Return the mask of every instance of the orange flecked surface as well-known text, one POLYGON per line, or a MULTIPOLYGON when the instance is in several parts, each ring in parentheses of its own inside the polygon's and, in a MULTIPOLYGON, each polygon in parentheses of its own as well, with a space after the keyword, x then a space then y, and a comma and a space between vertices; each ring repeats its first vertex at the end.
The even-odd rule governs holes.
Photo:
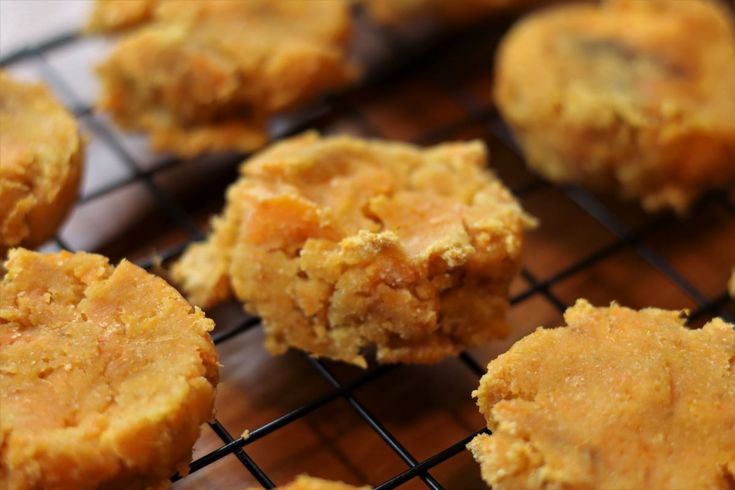
POLYGON ((704 191, 735 179, 735 26, 728 10, 713 1, 613 0, 594 4, 563 5, 525 17, 510 30, 498 50, 494 94, 495 102, 519 141, 530 166, 551 180, 559 182, 577 182, 639 200, 647 211, 671 208, 683 214, 704 191))
POLYGON ((637 311, 615 305, 598 309, 582 299, 564 313, 567 326, 554 329, 538 329, 488 365, 488 371, 473 394, 493 434, 477 436, 468 446, 481 467, 483 479, 495 489, 644 489, 731 489, 735 476, 735 327, 716 318, 699 330, 686 329, 681 312, 650 308, 637 311))
POLYGON ((214 323, 188 304, 169 284, 126 261, 113 268, 103 256, 83 253, 40 254, 21 249, 10 250, 0 288, 0 487, 13 490, 148 489, 169 487, 169 478, 176 470, 185 471, 201 424, 211 418, 218 374, 217 356, 208 333, 214 323))
POLYGON ((122 127, 150 132, 153 148, 187 156, 217 150, 252 150, 267 143, 267 121, 270 116, 316 98, 324 92, 344 85, 356 77, 355 69, 346 61, 346 44, 350 36, 351 24, 348 2, 321 0, 304 1, 298 0, 218 0, 213 2, 179 0, 157 2, 151 21, 123 37, 109 58, 97 68, 104 88, 98 104, 101 110, 109 112, 122 127))
POLYGON ((519 268, 524 226, 532 223, 506 188, 486 168, 486 150, 481 142, 453 143, 423 149, 405 144, 363 140, 346 136, 323 138, 308 132, 273 146, 242 165, 242 178, 228 190, 225 212, 213 221, 213 231, 207 242, 192 245, 171 271, 174 279, 193 303, 207 307, 233 294, 264 319, 267 348, 277 354, 294 345, 313 354, 365 365, 362 349, 376 345, 378 361, 428 363, 459 353, 464 347, 507 335, 509 328, 505 320, 509 284, 519 268))
POLYGON ((51 238, 71 208, 77 196, 83 161, 82 141, 75 120, 52 95, 47 88, 41 85, 16 81, 0 70, 0 256, 4 256, 8 248, 19 245, 36 246, 51 238))

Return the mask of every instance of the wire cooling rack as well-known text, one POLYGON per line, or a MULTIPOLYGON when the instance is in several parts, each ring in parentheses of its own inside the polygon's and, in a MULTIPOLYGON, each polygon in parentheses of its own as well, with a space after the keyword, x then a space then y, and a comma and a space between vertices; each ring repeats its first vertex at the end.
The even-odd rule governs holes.
MULTIPOLYGON (((536 311, 546 311, 546 326, 560 325, 560 313, 580 295, 639 307, 658 301, 657 307, 689 307, 694 325, 718 315, 732 322, 734 307, 724 288, 729 267, 735 264, 735 187, 705 196, 684 221, 667 214, 648 216, 633 204, 623 204, 575 186, 554 186, 527 172, 510 134, 489 101, 491 60, 497 41, 511 20, 505 19, 457 34, 390 31, 370 24, 358 14, 358 43, 378 45, 362 83, 282 121, 272 132, 276 140, 312 127, 329 132, 356 132, 363 136, 402 139, 424 144, 476 136, 489 141, 493 167, 532 213, 542 218, 541 239, 530 233, 526 249, 526 264, 511 291, 511 319, 527 325, 513 337, 518 338, 542 321, 536 311)), ((475 435, 487 431, 479 416, 454 431, 444 431, 441 443, 430 442, 434 432, 411 436, 412 449, 403 441, 401 425, 410 425, 432 407, 411 406, 412 395, 380 402, 384 386, 397 384, 392 379, 416 375, 409 366, 373 366, 364 372, 304 355, 297 373, 289 378, 293 384, 306 377, 304 364, 328 386, 241 437, 242 419, 237 431, 218 419, 210 422, 209 447, 198 449, 187 476, 173 475, 175 488, 194 480, 190 488, 212 488, 222 460, 235 460, 248 471, 241 476, 242 487, 253 480, 268 489, 293 477, 273 456, 263 465, 250 448, 323 410, 329 420, 335 412, 327 406, 342 399, 353 413, 349 424, 364 423, 374 435, 364 445, 382 445, 387 452, 346 462, 358 448, 353 442, 337 451, 347 471, 290 464, 300 472, 358 480, 381 490, 396 488, 481 488, 479 473, 463 449, 475 435), (374 474, 366 469, 389 454, 399 461, 374 474), (445 472, 443 466, 464 454, 464 463, 445 472), (410 405, 409 417, 390 417, 391 410, 405 410, 410 405), (197 481, 196 477, 206 471, 216 476, 197 481)), ((63 34, 4 56, 0 66, 9 69, 32 60, 40 67, 41 76, 63 100, 76 117, 84 120, 90 139, 104 145, 128 169, 127 176, 83 194, 77 206, 89 206, 130 184, 141 184, 153 204, 150 214, 114 240, 122 245, 103 244, 94 248, 116 258, 139 255, 138 263, 151 270, 159 261, 176 257, 189 242, 203 239, 202 218, 220 205, 225 183, 235 177, 235 168, 245 155, 214 156, 227 170, 207 193, 182 196, 162 186, 161 175, 187 162, 169 157, 149 167, 127 148, 116 129, 90 107, 49 60, 57 50, 71 48, 84 41, 76 32, 63 34), (165 228, 164 241, 151 238, 165 228), (214 195, 215 205, 198 206, 214 195), (145 250, 155 249, 155 254, 140 255, 145 250)), ((227 328, 219 326, 212 336, 222 354, 228 344, 259 327, 260 321, 236 308, 227 328)), ((484 372, 484 363, 508 347, 513 339, 493 347, 466 352, 455 361, 475 380, 484 372)), ((75 249, 61 235, 47 249, 75 249)), ((225 366, 238 362, 237 354, 222 358, 225 366)), ((452 389, 440 385, 434 402, 452 389)), ((270 383, 262 374, 250 387, 270 383)), ((335 434, 325 442, 335 451, 335 434)), ((466 403, 474 410, 467 391, 466 403)))

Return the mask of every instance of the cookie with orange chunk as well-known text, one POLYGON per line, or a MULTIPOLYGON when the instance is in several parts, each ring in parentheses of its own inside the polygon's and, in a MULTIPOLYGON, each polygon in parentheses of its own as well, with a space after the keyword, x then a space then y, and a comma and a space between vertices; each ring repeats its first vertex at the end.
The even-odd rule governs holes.
POLYGON ((638 311, 615 305, 598 308, 581 299, 563 315, 568 326, 552 329, 539 328, 489 364, 477 390, 472 393, 493 434, 478 435, 468 446, 480 466, 484 480, 495 489, 578 489, 689 488, 730 489, 735 477, 735 370, 735 326, 716 318, 700 329, 686 329, 682 312, 649 308, 638 311))
POLYGON ((716 1, 610 0, 598 4, 563 5, 528 16, 513 27, 501 44, 497 58, 494 97, 500 111, 521 146, 529 165, 550 180, 565 183, 579 183, 641 201, 646 210, 672 209, 683 214, 698 196, 735 178, 735 28, 731 12, 716 1))
POLYGON ((84 253, 41 254, 21 249, 10 250, 0 285, 0 463, 0 487, 11 489, 98 489, 167 488, 172 474, 186 471, 201 424, 211 419, 218 375, 217 356, 208 332, 215 326, 198 308, 192 308, 175 289, 159 278, 126 261, 113 268, 103 256, 84 253))
POLYGON ((152 20, 122 38, 110 56, 97 68, 103 85, 98 106, 124 128, 150 133, 153 148, 187 156, 218 150, 250 151, 263 145, 268 139, 267 125, 269 117, 315 99, 324 93, 349 83, 356 75, 354 67, 347 61, 346 46, 350 36, 351 22, 348 2, 324 0, 220 0, 211 2, 190 0, 159 1, 154 7, 152 20))
POLYGON ((317 133, 307 133, 278 143, 242 164, 240 180, 228 190, 225 211, 213 221, 213 231, 206 242, 192 245, 172 269, 172 277, 193 303, 208 307, 234 293, 249 311, 261 315, 265 325, 266 347, 278 354, 291 345, 311 353, 365 366, 364 349, 375 346, 380 362, 434 363, 469 346, 507 335, 509 328, 505 320, 509 285, 519 268, 524 228, 532 222, 509 191, 486 167, 486 151, 482 142, 450 143, 424 149, 410 145, 342 136, 321 138, 317 133))
POLYGON ((4 255, 8 248, 19 245, 34 247, 51 238, 75 202, 78 193, 83 163, 83 144, 77 124, 71 114, 57 101, 46 87, 40 84, 17 81, 5 72, 0 71, 0 256, 4 255))

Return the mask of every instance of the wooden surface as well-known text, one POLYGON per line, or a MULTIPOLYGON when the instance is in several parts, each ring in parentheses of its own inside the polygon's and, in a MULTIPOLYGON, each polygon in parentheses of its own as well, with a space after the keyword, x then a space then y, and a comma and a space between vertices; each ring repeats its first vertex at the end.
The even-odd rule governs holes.
MULTIPOLYGON (((539 282, 555 276, 597 251, 616 243, 619 239, 564 192, 532 175, 512 150, 493 136, 489 98, 494 39, 505 24, 498 23, 438 44, 423 59, 403 58, 412 65, 372 86, 352 92, 332 103, 316 126, 326 133, 347 133, 427 143, 479 137, 487 142, 492 152, 491 165, 510 188, 524 190, 521 199, 526 210, 540 219, 540 227, 528 234, 525 255, 526 279, 519 277, 511 288, 514 296, 528 290, 530 276, 539 282), (486 111, 473 118, 468 113, 467 100, 486 111)), ((632 307, 697 308, 696 301, 637 253, 641 244, 660 255, 709 300, 719 299, 715 313, 734 312, 733 302, 723 299, 725 283, 735 260, 735 190, 706 199, 685 221, 668 216, 650 217, 634 203, 621 203, 611 196, 598 196, 600 202, 630 230, 655 222, 647 233, 549 286, 547 294, 541 289, 514 305, 509 316, 515 330, 509 339, 470 352, 483 365, 539 325, 556 326, 563 321, 554 300, 567 304, 582 296, 599 305, 615 301, 632 307)), ((302 472, 359 484, 379 484, 408 468, 342 397, 245 447, 247 453, 277 485, 302 472)), ((418 460, 422 460, 485 426, 470 397, 478 379, 461 361, 452 359, 435 366, 398 366, 356 390, 353 394, 418 460)), ((300 352, 274 357, 263 350, 261 329, 257 326, 217 346, 223 367, 217 403, 217 417, 236 438, 245 429, 254 429, 330 391, 330 387, 300 352)), ((114 135, 141 170, 164 169, 152 174, 155 184, 203 228, 209 215, 221 207, 223 190, 236 174, 236 158, 217 156, 172 163, 147 151, 143 137, 120 134, 104 116, 91 112, 80 119, 89 139, 84 194, 90 196, 117 182, 126 182, 134 173, 96 132, 100 125, 114 135)), ((123 257, 142 258, 188 238, 162 210, 141 179, 77 206, 60 235, 69 248, 100 251, 117 260, 123 257)), ((91 68, 105 54, 109 42, 86 38, 49 52, 44 60, 33 58, 9 68, 22 76, 50 81, 60 97, 72 106, 91 104, 99 90, 91 68), (60 75, 62 84, 50 77, 45 62, 60 75)), ((235 457, 230 455, 173 485, 177 489, 237 489, 256 484, 254 479, 235 457)), ((430 470, 446 489, 484 488, 477 467, 466 450, 430 470)), ((360 25, 357 51, 372 60, 372 69, 391 66, 387 52, 384 31, 360 25)), ((243 319, 239 305, 226 304, 210 312, 223 332, 243 319)), ((195 450, 195 459, 223 444, 207 426, 195 450)), ((418 46, 432 46, 433 33, 405 34, 407 53, 418 46)), ((327 362, 343 382, 364 374, 358 369, 327 362)), ((400 488, 427 488, 420 480, 412 479, 400 488)), ((44 248, 59 248, 53 242, 44 248)))

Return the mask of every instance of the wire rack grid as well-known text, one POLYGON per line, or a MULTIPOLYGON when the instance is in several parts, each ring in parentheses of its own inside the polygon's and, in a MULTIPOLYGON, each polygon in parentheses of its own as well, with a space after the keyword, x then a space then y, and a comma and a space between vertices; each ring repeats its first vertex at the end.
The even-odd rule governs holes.
MULTIPOLYGON (((359 27, 370 31, 386 51, 395 55, 375 62, 360 85, 333 96, 289 120, 272 134, 276 140, 312 127, 320 129, 339 128, 345 120, 365 136, 402 138, 425 144, 471 135, 491 140, 491 150, 507 153, 518 166, 521 154, 487 96, 490 63, 495 44, 509 24, 509 18, 466 32, 430 36, 398 33, 374 26, 366 28, 364 18, 359 27), (387 127, 365 107, 373 102, 391 104, 390 94, 406 95, 396 88, 418 76, 437 100, 423 100, 418 103, 425 106, 422 113, 410 116, 428 120, 408 131, 387 127), (457 114, 434 124, 431 118, 434 112, 457 114), (483 67, 470 81, 463 79, 469 66, 472 78, 478 66, 483 67), (440 104, 450 104, 453 110, 441 111, 440 104)), ((622 254, 634 255, 634 259, 665 279, 692 308, 691 319, 696 323, 716 315, 733 321, 733 305, 723 283, 720 289, 703 291, 690 271, 683 271, 660 251, 654 236, 688 235, 688 223, 696 223, 714 212, 719 218, 708 227, 735 229, 735 193, 733 187, 706 196, 684 223, 669 215, 646 216, 634 210, 635 219, 629 219, 631 206, 625 207, 576 186, 556 186, 532 176, 511 186, 515 194, 526 203, 549 191, 562 197, 581 217, 603 230, 610 238, 597 247, 584 242, 583 252, 560 268, 550 269, 526 265, 521 272, 523 286, 515 289, 510 300, 514 309, 533 308, 528 304, 542 302, 559 314, 573 301, 561 285, 622 254)), ((364 479, 376 489, 387 490, 406 485, 436 489, 446 488, 431 471, 464 451, 465 445, 477 434, 489 431, 480 424, 419 458, 357 392, 389 375, 401 376, 401 366, 376 366, 342 380, 337 365, 303 355, 305 362, 326 384, 328 389, 241 436, 216 419, 208 424, 220 443, 195 458, 186 477, 174 474, 175 487, 225 458, 235 458, 261 486, 273 489, 275 477, 253 458, 247 448, 336 401, 344 400, 359 418, 401 462, 402 467, 379 480, 364 479)), ((82 99, 47 59, 52 52, 81 42, 80 34, 70 32, 8 54, 0 60, 0 67, 11 69, 17 64, 32 60, 40 65, 43 78, 66 103, 77 118, 84 118, 91 137, 106 146, 129 170, 128 176, 84 194, 78 205, 90 204, 134 182, 142 184, 157 208, 174 230, 173 242, 136 261, 149 270, 160 260, 175 258, 189 243, 203 238, 201 223, 187 206, 160 185, 157 176, 185 162, 169 157, 152 168, 146 167, 121 143, 119 134, 82 99)), ((230 328, 216 330, 212 337, 218 349, 260 325, 260 320, 241 311, 230 328)), ((734 263, 732 234, 713 239, 721 255, 711 267, 719 267, 723 260, 734 263)), ((475 379, 485 371, 480 356, 467 351, 458 360, 475 379)), ((245 155, 218 156, 232 171, 245 155)), ((689 237, 685 250, 700 255, 701 246, 689 237)), ((61 235, 50 248, 74 249, 61 235)), ((532 242, 527 249, 528 258, 540 251, 532 242)), ((556 208, 549 212, 564 216, 566 208, 556 208)), ((566 221, 573 222, 577 214, 571 214, 566 221)), ((700 261, 711 260, 712 256, 701 256, 700 261)), ((309 472, 319 474, 320 467, 309 472)))

